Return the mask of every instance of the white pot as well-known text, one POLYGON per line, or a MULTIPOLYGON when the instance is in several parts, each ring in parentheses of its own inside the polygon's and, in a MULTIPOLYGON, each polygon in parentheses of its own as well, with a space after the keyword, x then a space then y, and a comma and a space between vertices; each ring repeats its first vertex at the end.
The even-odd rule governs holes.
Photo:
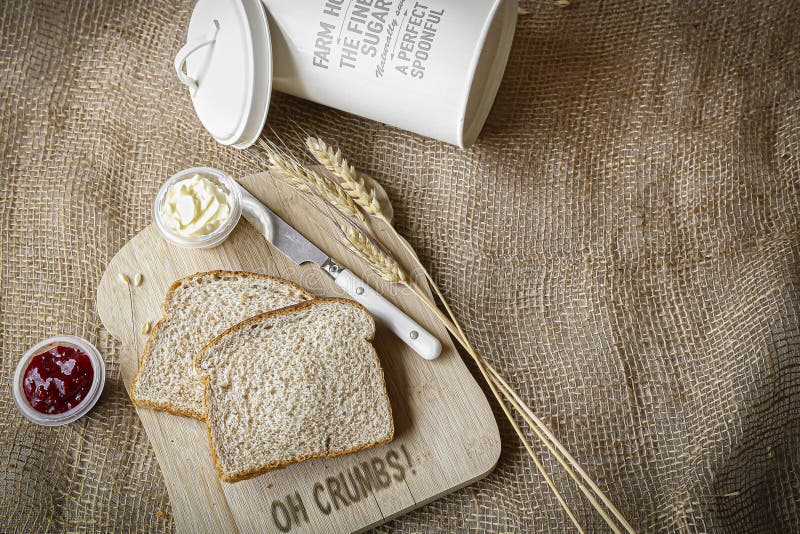
POLYGON ((471 146, 484 124, 503 75, 516 24, 517 0, 264 0, 268 16, 258 0, 199 0, 192 15, 186 44, 177 55, 175 63, 179 77, 188 87, 201 122, 219 142, 243 148, 256 141, 266 122, 271 88, 462 147, 471 146))

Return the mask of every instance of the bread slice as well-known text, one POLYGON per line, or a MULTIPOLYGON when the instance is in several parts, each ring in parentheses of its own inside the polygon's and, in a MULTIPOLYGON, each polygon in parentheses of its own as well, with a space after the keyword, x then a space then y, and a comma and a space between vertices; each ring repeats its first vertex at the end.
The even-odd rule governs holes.
POLYGON ((372 316, 360 305, 350 300, 321 298, 253 317, 230 329, 209 343, 196 357, 195 368, 205 388, 206 418, 212 455, 220 478, 228 482, 239 481, 307 459, 338 456, 390 442, 394 434, 394 427, 382 369, 371 342, 376 328, 372 316))
POLYGON ((215 271, 195 274, 177 281, 169 288, 162 306, 162 319, 155 325, 146 344, 131 391, 131 398, 136 405, 200 419, 204 418, 203 389, 193 369, 193 359, 199 349, 228 328, 248 318, 264 312, 309 300, 314 296, 294 283, 274 277, 251 273, 226 271, 215 271))

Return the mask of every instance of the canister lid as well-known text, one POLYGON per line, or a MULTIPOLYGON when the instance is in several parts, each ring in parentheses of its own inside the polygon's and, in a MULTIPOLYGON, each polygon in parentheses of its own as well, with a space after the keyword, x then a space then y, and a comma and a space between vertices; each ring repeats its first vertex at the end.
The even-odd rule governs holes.
POLYGON ((181 82, 187 85, 196 112, 202 124, 219 143, 245 149, 255 142, 264 126, 270 101, 272 77, 272 51, 266 15, 260 0, 199 0, 194 8, 189 25, 186 44, 175 57, 175 68, 181 82))

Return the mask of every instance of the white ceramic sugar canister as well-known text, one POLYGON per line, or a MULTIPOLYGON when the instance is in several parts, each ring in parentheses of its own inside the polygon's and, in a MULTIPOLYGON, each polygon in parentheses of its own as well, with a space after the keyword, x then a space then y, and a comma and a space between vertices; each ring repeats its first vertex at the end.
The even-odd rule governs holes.
POLYGON ((517 0, 265 0, 263 5, 257 0, 199 0, 192 14, 186 43, 174 61, 180 80, 189 87, 193 103, 201 121, 218 142, 244 148, 256 141, 265 124, 272 89, 290 94, 466 148, 475 141, 489 113, 505 69, 516 22, 517 0))

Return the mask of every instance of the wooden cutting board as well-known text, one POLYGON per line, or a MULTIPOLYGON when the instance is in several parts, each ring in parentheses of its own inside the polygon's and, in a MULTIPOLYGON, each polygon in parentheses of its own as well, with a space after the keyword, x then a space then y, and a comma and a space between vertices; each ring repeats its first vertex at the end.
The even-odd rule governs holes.
MULTIPOLYGON (((460 358, 444 328, 409 291, 382 281, 339 243, 334 223, 293 191, 266 173, 241 179, 243 185, 325 251, 368 282, 440 339, 444 350, 437 360, 425 361, 378 324, 375 345, 385 372, 396 428, 395 440, 387 445, 338 458, 307 461, 242 482, 231 484, 219 482, 211 460, 204 422, 147 409, 136 408, 164 475, 179 532, 223 531, 260 532, 353 532, 375 526, 479 479, 492 471, 500 454, 500 440, 496 423, 484 394, 460 358)), ((143 323, 160 319, 160 303, 172 281, 196 272, 218 269, 244 270, 279 276, 297 282, 320 296, 346 296, 328 277, 312 265, 298 267, 265 240, 243 220, 224 244, 212 250, 184 250, 165 242, 151 224, 124 246, 108 265, 98 289, 97 310, 105 326, 122 344, 119 358, 124 385, 129 389, 147 336, 140 333, 143 323), (145 282, 139 287, 125 285, 117 279, 120 272, 132 278, 140 272, 145 282)), ((398 243, 385 239, 405 266, 413 265, 398 243)), ((375 228, 381 236, 388 235, 384 228, 375 228)))

